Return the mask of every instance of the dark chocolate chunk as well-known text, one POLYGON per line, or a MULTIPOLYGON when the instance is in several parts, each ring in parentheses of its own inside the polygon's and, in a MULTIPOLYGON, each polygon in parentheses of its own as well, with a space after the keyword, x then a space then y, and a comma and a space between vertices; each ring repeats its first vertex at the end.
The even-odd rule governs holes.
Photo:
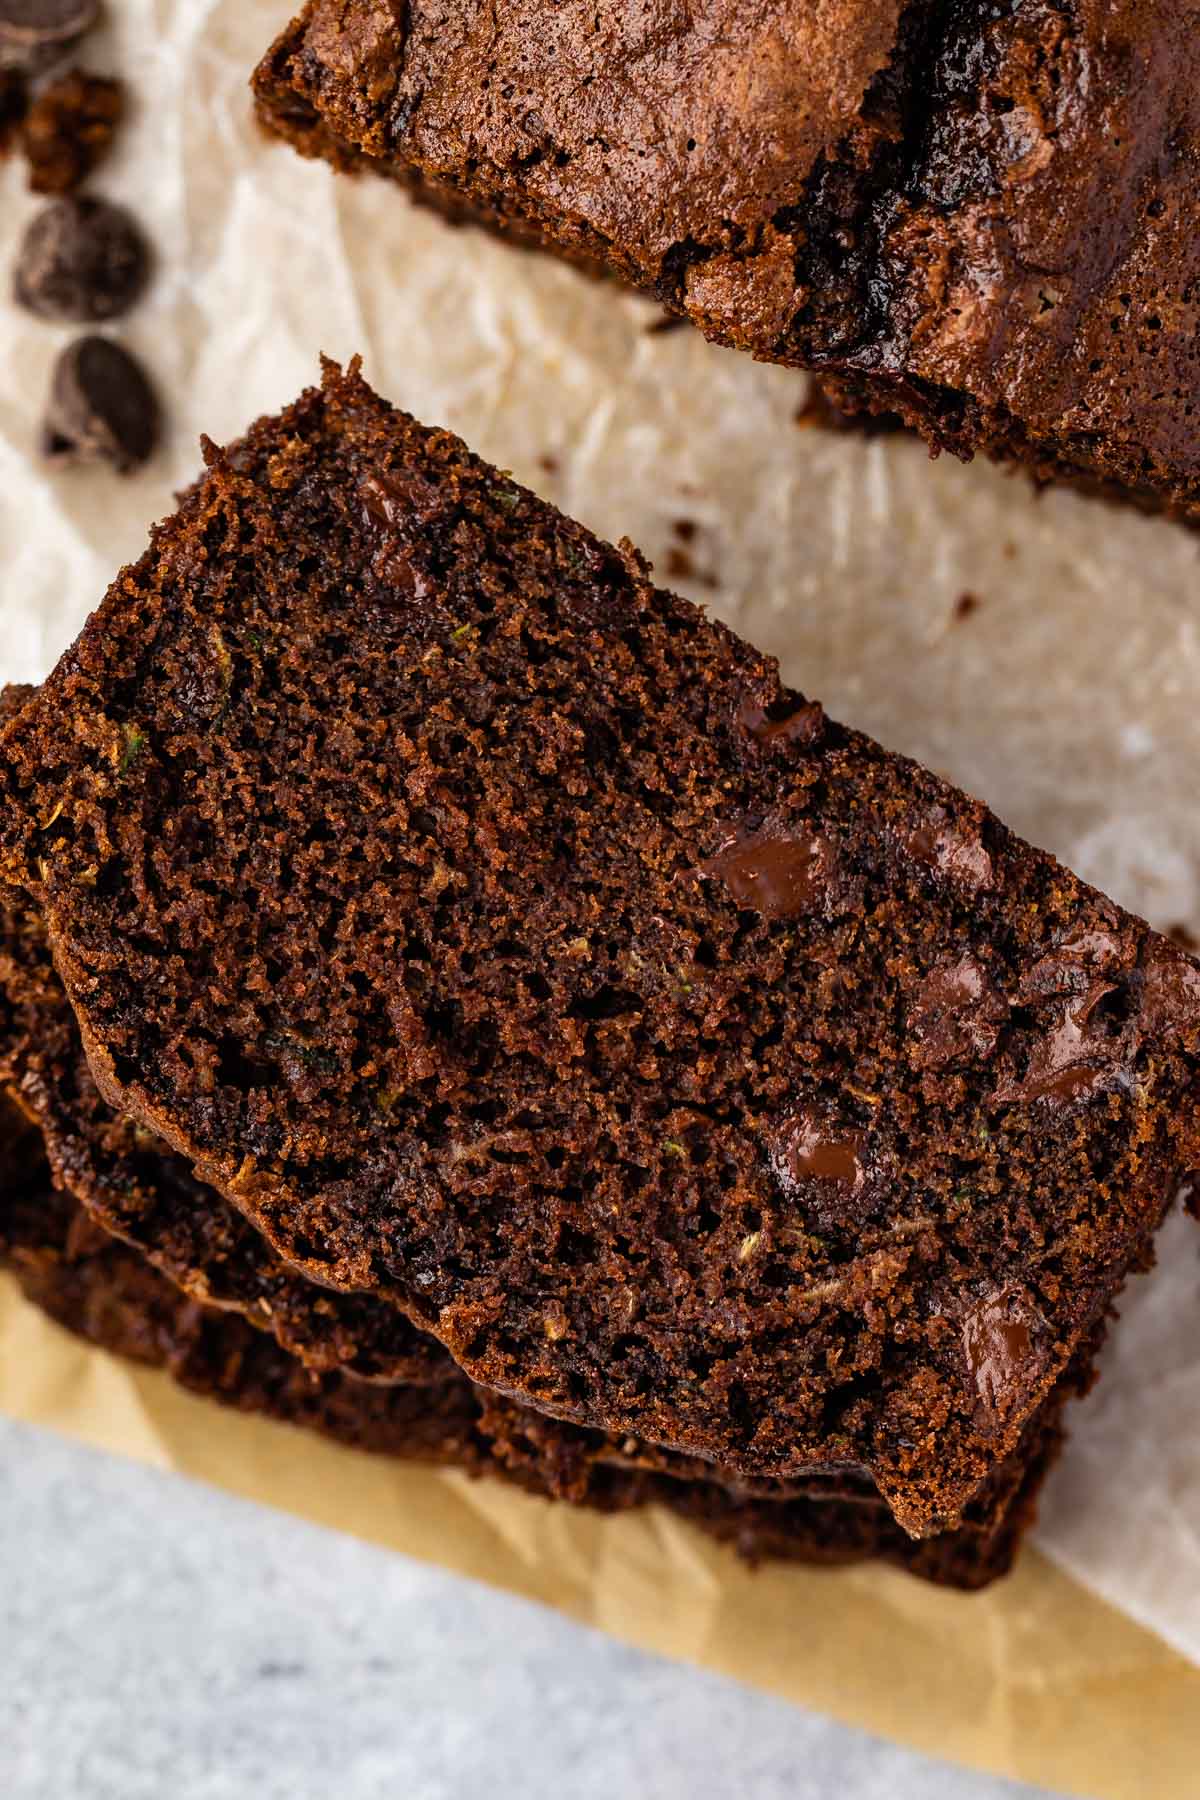
POLYGON ((1061 1106, 1120 1087, 1131 1090, 1138 1084, 1141 1052, 1148 1039, 1194 1034, 1200 995, 1200 973, 1190 958, 1167 940, 1154 940, 1139 946, 1126 931, 1095 929, 1069 933, 1029 971, 1018 996, 1023 1002, 1054 1007, 1054 1028, 1040 1035, 1021 1078, 1009 1077, 997 1090, 996 1099, 1005 1106, 1044 1100, 1061 1106))
POLYGON ((1124 1037, 1107 1032, 1102 1024, 1093 1023, 1098 1007, 1105 998, 1118 991, 1111 983, 1099 981, 1079 998, 1064 1003, 1054 1032, 1040 1038, 1022 1079, 1004 1082, 996 1091, 996 1100, 1005 1105, 1044 1101, 1062 1105, 1100 1093, 1115 1083, 1132 1084, 1126 1060, 1127 1046, 1124 1037))
POLYGON ((1046 1367, 1046 1359, 1039 1346, 1038 1335, 1043 1323, 1027 1300, 1012 1289, 985 1296, 968 1310, 961 1321, 962 1345, 970 1383, 977 1394, 984 1421, 1000 1425, 1031 1388, 1035 1388, 1046 1367))
POLYGON ((765 829, 753 835, 730 839, 717 854, 688 872, 696 879, 721 881, 740 907, 756 910, 768 919, 783 919, 823 906, 831 881, 834 860, 831 845, 823 838, 804 831, 792 836, 775 829, 765 829))
POLYGON ((20 249, 14 284, 16 301, 38 316, 56 322, 96 323, 119 317, 133 305, 145 286, 149 265, 149 248, 136 222, 126 210, 104 200, 89 197, 64 199, 49 205, 36 215, 27 230, 20 249))
POLYGON ((100 12, 99 0, 0 0, 0 66, 30 70, 42 67, 77 43, 96 23, 100 12))
POLYGON ((66 194, 81 186, 107 153, 124 113, 124 90, 121 82, 75 70, 43 89, 28 111, 22 134, 23 147, 29 166, 29 185, 36 194, 66 194))
MULTIPOLYGON (((871 1261, 871 1251, 886 1246, 876 1237, 869 1244, 864 1234, 873 1224, 884 1224, 890 1232, 894 1173, 891 1151, 875 1121, 865 1127, 831 1101, 792 1105, 785 1115, 767 1129, 767 1161, 792 1222, 830 1242, 837 1240, 855 1253, 851 1259, 861 1272, 871 1261)), ((896 1243, 912 1232, 918 1236, 926 1221, 918 1214, 901 1228, 896 1243)), ((850 1265, 843 1262, 831 1276, 834 1282, 857 1279, 850 1265)), ((820 1292, 824 1284, 815 1282, 812 1292, 820 1292)))
POLYGON ((981 836, 976 833, 970 821, 948 819, 938 807, 909 832, 906 847, 909 854, 918 864, 930 867, 950 883, 969 891, 979 891, 991 887, 993 880, 992 861, 981 836))
POLYGON ((971 954, 938 962, 925 978, 917 992, 909 1015, 915 1038, 910 1057, 918 1068, 933 1070, 990 1055, 1008 1012, 1007 1003, 994 987, 984 966, 971 954))
POLYGON ((772 1155, 772 1164, 783 1189, 793 1195, 808 1181, 826 1181, 835 1183, 849 1193, 857 1194, 866 1179, 863 1157, 865 1139, 863 1132, 833 1125, 806 1108, 789 1121, 772 1155))
POLYGON ((759 746, 785 745, 812 746, 822 737, 826 723, 823 709, 819 702, 800 701, 794 706, 788 706, 779 717, 770 717, 764 708, 748 699, 739 706, 738 722, 759 746))
POLYGON ((157 443, 160 408, 143 369, 126 350, 109 339, 93 335, 79 339, 64 351, 56 366, 45 426, 44 450, 49 459, 73 461, 107 461, 123 474, 146 462, 157 443))
POLYGON ((7 155, 19 133, 28 109, 28 90, 24 76, 20 71, 0 66, 0 157, 7 155))
POLYGON ((1168 944, 1157 944, 1141 958, 1141 983, 1137 1021, 1143 1033, 1183 1031, 1195 1017, 1200 1000, 1200 972, 1187 956, 1179 954, 1168 944))

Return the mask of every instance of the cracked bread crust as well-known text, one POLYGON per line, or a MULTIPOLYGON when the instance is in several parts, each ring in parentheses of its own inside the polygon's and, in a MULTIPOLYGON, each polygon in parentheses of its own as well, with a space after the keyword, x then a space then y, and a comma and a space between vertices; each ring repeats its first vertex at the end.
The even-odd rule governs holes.
POLYGON ((878 0, 866 7, 825 0, 798 10, 792 0, 704 0, 704 4, 611 4, 546 8, 525 0, 500 8, 480 0, 397 5, 385 0, 309 6, 273 54, 299 123, 306 105, 319 113, 331 137, 376 160, 390 160, 402 141, 428 172, 518 168, 530 208, 569 220, 580 236, 618 247, 638 269, 667 260, 688 242, 705 239, 718 216, 730 232, 752 241, 795 196, 796 184, 854 123, 866 90, 893 52, 902 0, 878 0))
POLYGON ((33 887, 104 1098, 171 1142, 311 1280, 388 1299, 441 1341, 474 1379, 556 1416, 706 1459, 728 1479, 870 1474, 907 1530, 930 1533, 955 1520, 1002 1464, 1149 1242, 1195 1152, 1200 973, 1191 959, 1004 830, 981 806, 782 690, 774 664, 651 583, 632 551, 615 552, 438 433, 388 409, 357 376, 329 369, 325 385, 221 455, 3 738, 7 874, 33 887))
POLYGON ((264 60, 254 80, 263 121, 302 150, 347 165, 364 161, 410 185, 421 200, 621 277, 689 317, 710 337, 766 359, 815 369, 836 383, 839 404, 902 416, 936 447, 1022 462, 1040 478, 1119 487, 1139 499, 1194 514, 1200 507, 1196 312, 1200 256, 1191 203, 1200 175, 1200 0, 921 0, 911 5, 801 8, 792 0, 727 16, 723 0, 684 10, 565 3, 535 27, 519 7, 492 33, 489 8, 453 8, 422 0, 394 9, 375 0, 313 0, 264 60), (632 62, 610 53, 628 31, 640 50, 632 62), (843 80, 832 73, 839 31, 849 47, 843 80))

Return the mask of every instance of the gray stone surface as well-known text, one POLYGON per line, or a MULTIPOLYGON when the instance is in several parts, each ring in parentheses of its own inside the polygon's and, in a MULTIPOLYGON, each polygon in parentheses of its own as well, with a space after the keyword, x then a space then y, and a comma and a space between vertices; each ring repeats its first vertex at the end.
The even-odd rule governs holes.
POLYGON ((0 1420, 0 1794, 7 1800, 483 1800, 725 1800, 1032 1800, 1035 1793, 933 1764, 720 1679, 632 1651, 533 1606, 208 1490, 0 1420))

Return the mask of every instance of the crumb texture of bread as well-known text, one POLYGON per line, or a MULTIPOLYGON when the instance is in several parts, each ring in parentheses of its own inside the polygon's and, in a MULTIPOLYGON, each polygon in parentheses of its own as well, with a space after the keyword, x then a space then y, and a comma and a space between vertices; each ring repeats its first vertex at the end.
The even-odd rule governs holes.
MULTIPOLYGON (((58 1228, 74 1206, 68 1241, 73 1259, 112 1249, 104 1265, 124 1271, 124 1286, 133 1283, 134 1250, 177 1291, 170 1318, 201 1320, 222 1311, 265 1329, 313 1376, 329 1373, 384 1386, 438 1385, 458 1374, 452 1360, 436 1341, 417 1331, 399 1311, 379 1299, 335 1294, 292 1273, 230 1204, 194 1178, 185 1162, 152 1134, 111 1110, 98 1094, 83 1055, 75 1020, 48 956, 37 916, 11 902, 0 944, 0 1174, 16 1192, 31 1186, 30 1170, 49 1171, 62 1198, 45 1196, 41 1179, 27 1221, 34 1236, 58 1228), (184 1307, 187 1299, 200 1302, 203 1314, 184 1307)), ((535 1456, 545 1488, 557 1498, 586 1499, 597 1463, 727 1486, 740 1497, 823 1499, 882 1506, 872 1482, 854 1472, 791 1481, 726 1479, 716 1466, 623 1436, 619 1439, 553 1419, 479 1389, 492 1441, 506 1445, 504 1456, 524 1466, 535 1456)), ((964 1522, 989 1533, 1001 1525, 1033 1459, 1056 1430, 1064 1401, 1079 1383, 1075 1377, 1061 1384, 1027 1429, 1015 1453, 975 1500, 964 1522)), ((146 1274, 137 1289, 152 1301, 164 1284, 146 1274)), ((0 721, 16 710, 12 689, 0 694, 0 721)), ((88 1270, 87 1293, 99 1292, 100 1276, 88 1270)), ((231 1327, 224 1335, 229 1343, 243 1343, 231 1327)))
POLYGON ((101 1349, 166 1371, 194 1394, 325 1435, 358 1450, 495 1477, 534 1494, 613 1512, 653 1504, 668 1508, 756 1563, 772 1558, 824 1564, 883 1558, 937 1584, 977 1590, 1006 1573, 1034 1514, 1038 1492, 1061 1444, 1057 1402, 1049 1407, 994 1518, 930 1540, 915 1542, 899 1529, 878 1498, 814 1493, 773 1497, 731 1493, 696 1470, 668 1475, 595 1454, 585 1434, 488 1394, 458 1375, 436 1386, 399 1384, 379 1389, 332 1374, 317 1377, 242 1320, 187 1299, 133 1250, 99 1230, 69 1198, 49 1186, 47 1166, 18 1111, 0 1109, 0 1264, 14 1272, 27 1298, 62 1326, 101 1349))
POLYGON ((327 368, 324 386, 211 460, 209 470, 0 739, 5 878, 33 895, 102 1097, 181 1154, 304 1276, 338 1292, 379 1297, 440 1341, 471 1378, 555 1416, 714 1462, 729 1479, 869 1474, 907 1530, 927 1534, 953 1523, 1005 1460, 1149 1243, 1181 1176, 1196 1165, 1200 971, 1189 957, 1008 832, 980 805, 782 688, 775 665, 651 581, 634 550, 605 545, 465 450, 379 401, 356 372, 327 368))
POLYGON ((0 906, 0 1083, 26 1118, 40 1131, 55 1180, 103 1229, 139 1250, 184 1293, 217 1308, 229 1309, 272 1333, 283 1347, 315 1370, 337 1369, 366 1381, 440 1381, 454 1367, 446 1352, 394 1307, 367 1296, 340 1295, 314 1286, 290 1268, 231 1204, 196 1179, 189 1164, 152 1132, 108 1107, 92 1079, 73 1012, 53 967, 41 921, 16 895, 0 906))
POLYGON ((693 320, 708 336, 764 359, 818 369, 835 381, 840 405, 900 415, 938 447, 1023 462, 1040 477, 1104 484, 1187 513, 1200 509, 1200 358, 1195 327, 1200 255, 1192 202, 1200 179, 1200 0, 1060 0, 805 6, 794 0, 742 9, 714 0, 683 8, 569 0, 552 8, 446 7, 437 0, 313 0, 265 58, 255 78, 262 120, 306 153, 391 174, 426 202, 623 278, 693 320))

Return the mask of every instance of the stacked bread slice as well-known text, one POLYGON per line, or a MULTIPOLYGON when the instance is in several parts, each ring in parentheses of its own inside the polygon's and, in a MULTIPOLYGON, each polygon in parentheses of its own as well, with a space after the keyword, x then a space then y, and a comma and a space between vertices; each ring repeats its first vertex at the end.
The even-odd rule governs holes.
POLYGON ((775 665, 653 583, 633 547, 612 548, 332 366, 321 387, 220 453, 37 693, 9 691, 1 749, 0 1052, 7 1150, 0 1242, 28 1293, 59 1320, 108 1348, 167 1366, 191 1388, 379 1451, 501 1476, 561 1503, 668 1506, 754 1556, 887 1557, 936 1580, 977 1587, 1008 1567, 1124 1279, 1151 1260, 1154 1231, 1199 1152, 1200 969, 1181 951, 1010 834, 980 805, 782 688, 775 665))

